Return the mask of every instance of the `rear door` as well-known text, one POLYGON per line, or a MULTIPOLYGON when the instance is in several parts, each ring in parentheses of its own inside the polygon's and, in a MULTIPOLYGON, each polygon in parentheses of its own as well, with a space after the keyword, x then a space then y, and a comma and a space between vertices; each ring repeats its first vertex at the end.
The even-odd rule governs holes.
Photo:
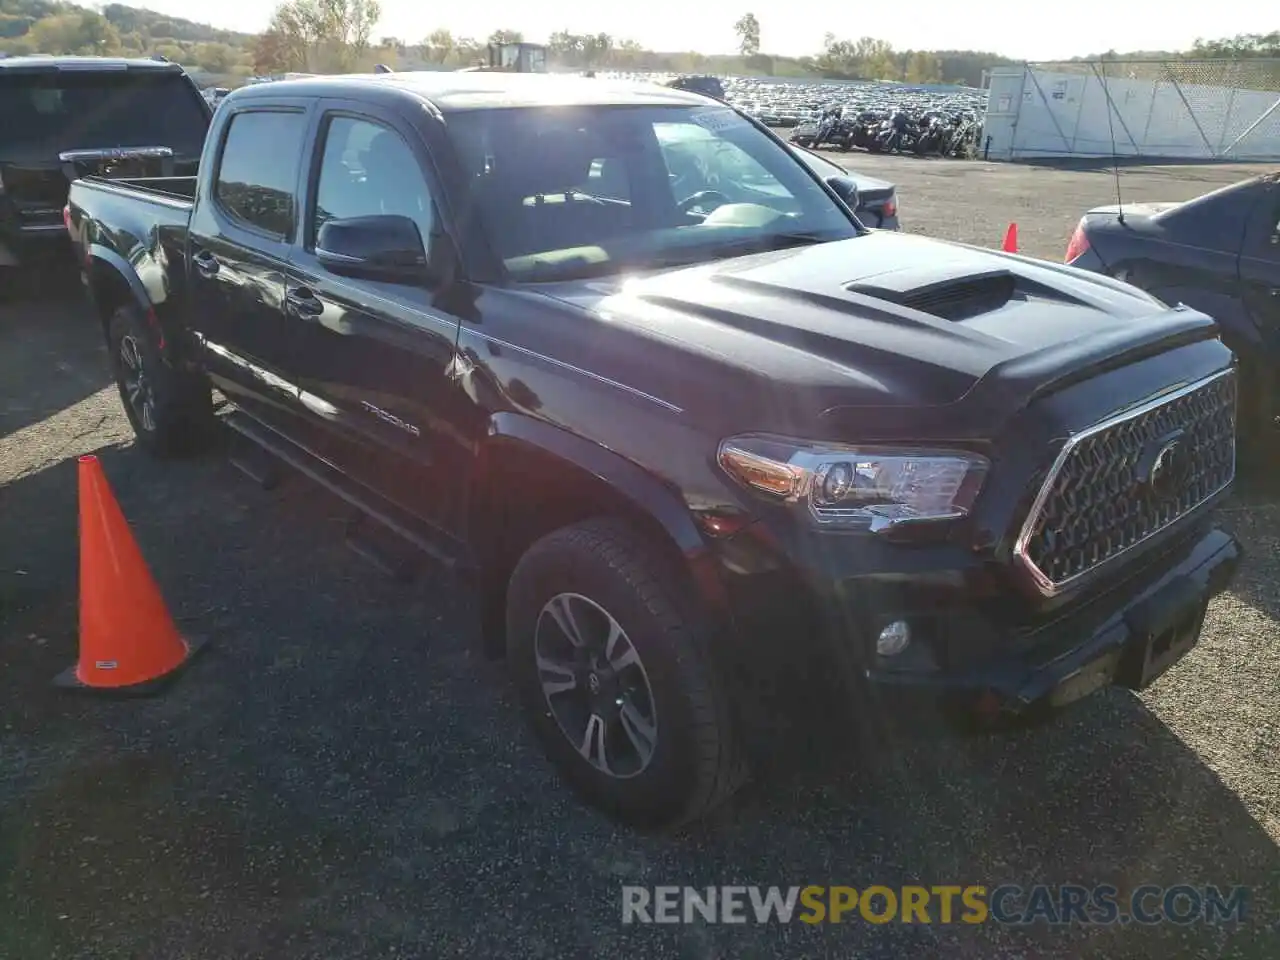
POLYGON ((192 175, 196 171, 211 113, 192 83, 178 67, 140 66, 91 60, 85 65, 68 63, 0 68, 0 221, 10 233, 61 230, 61 209, 66 202, 70 179, 89 174, 132 176, 169 174, 192 175))
POLYGON ((220 141, 210 153, 213 168, 202 175, 190 223, 188 244, 190 308, 193 329, 205 347, 210 372, 221 388, 243 405, 260 407, 260 413, 295 408, 298 392, 289 361, 293 325, 284 311, 284 287, 290 247, 297 235, 299 181, 310 119, 307 102, 285 98, 277 102, 255 100, 229 114, 215 129, 220 141))
POLYGON ((347 472, 445 532, 456 533, 462 510, 456 499, 463 486, 456 481, 462 448, 453 429, 464 397, 450 378, 459 322, 426 286, 338 276, 321 267, 315 256, 316 233, 324 220, 396 213, 416 222, 425 250, 431 249, 432 237, 442 231, 440 192, 426 143, 410 125, 368 103, 333 100, 320 103, 301 233, 293 252, 285 294, 295 330, 294 367, 298 370, 302 404, 321 433, 324 452, 347 472))

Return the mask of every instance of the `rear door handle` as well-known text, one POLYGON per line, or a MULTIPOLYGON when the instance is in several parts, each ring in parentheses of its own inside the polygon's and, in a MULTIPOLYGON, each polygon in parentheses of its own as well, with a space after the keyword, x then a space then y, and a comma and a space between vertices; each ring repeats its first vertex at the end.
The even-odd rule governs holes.
POLYGON ((320 316, 325 308, 323 304, 310 289, 303 287, 290 289, 286 294, 286 301, 290 310, 300 317, 307 318, 312 318, 320 316))
POLYGON ((219 269, 219 264, 215 256, 207 251, 201 250, 192 255, 192 261, 195 266, 197 271, 203 276, 207 278, 211 277, 218 273, 219 269))

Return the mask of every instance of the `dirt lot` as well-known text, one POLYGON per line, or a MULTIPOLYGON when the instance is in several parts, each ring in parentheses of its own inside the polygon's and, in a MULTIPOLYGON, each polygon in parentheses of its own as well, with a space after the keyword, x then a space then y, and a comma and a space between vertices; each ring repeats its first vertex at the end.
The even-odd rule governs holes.
MULTIPOLYGON (((763 777, 709 823, 683 838, 641 838, 613 828, 576 804, 556 782, 526 735, 497 669, 470 655, 470 598, 442 576, 399 587, 343 547, 339 504, 300 482, 264 493, 214 455, 190 463, 153 464, 132 449, 92 323, 72 298, 0 308, 0 958, 180 958, 529 957, 928 957, 1071 958, 1276 957, 1280 914, 1280 509, 1260 494, 1242 496, 1223 516, 1247 544, 1249 563, 1232 593, 1215 604, 1201 646, 1142 697, 1109 691, 1041 729, 1014 734, 924 740, 882 730, 831 730, 812 709, 780 729, 763 777), (983 927, 903 925, 623 927, 620 884, 1113 884, 1125 890, 1142 883, 1251 886, 1251 912, 1244 926, 983 927), (75 455, 96 450, 184 629, 215 644, 162 699, 127 702, 74 698, 48 685, 76 652, 75 455)), ((1114 199, 1112 173, 857 156, 856 168, 899 183, 907 230, 995 246, 1016 219, 1024 252, 1057 259, 1081 210, 1114 199)), ((1233 167, 1126 168, 1121 186, 1131 200, 1185 198, 1241 176, 1233 167)))

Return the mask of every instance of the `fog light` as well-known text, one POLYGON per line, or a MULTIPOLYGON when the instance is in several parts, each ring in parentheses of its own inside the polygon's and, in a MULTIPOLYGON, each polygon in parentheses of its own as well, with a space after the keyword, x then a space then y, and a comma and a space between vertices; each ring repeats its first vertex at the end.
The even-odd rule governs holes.
POLYGON ((877 639, 876 648, 879 655, 888 657, 900 654, 908 645, 910 641, 910 627, 905 621, 894 621, 882 629, 877 639))

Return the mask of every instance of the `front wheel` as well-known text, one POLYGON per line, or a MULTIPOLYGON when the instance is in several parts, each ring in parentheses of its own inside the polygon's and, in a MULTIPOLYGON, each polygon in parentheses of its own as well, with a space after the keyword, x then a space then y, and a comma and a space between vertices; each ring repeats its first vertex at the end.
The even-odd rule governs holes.
POLYGON ((193 452, 207 442, 213 420, 211 390, 203 378, 171 366, 162 355, 155 331, 146 323, 138 309, 131 305, 122 305, 112 314, 108 326, 108 341, 113 373, 125 410, 138 442, 147 452, 157 456, 168 456, 193 452))
POLYGON ((507 611, 508 656, 514 681, 534 730, 552 763, 580 796, 615 819, 637 826, 670 827, 700 817, 729 796, 745 778, 725 689, 711 659, 708 632, 690 612, 658 551, 624 523, 611 520, 593 520, 556 531, 534 544, 517 565, 509 584, 507 611))

